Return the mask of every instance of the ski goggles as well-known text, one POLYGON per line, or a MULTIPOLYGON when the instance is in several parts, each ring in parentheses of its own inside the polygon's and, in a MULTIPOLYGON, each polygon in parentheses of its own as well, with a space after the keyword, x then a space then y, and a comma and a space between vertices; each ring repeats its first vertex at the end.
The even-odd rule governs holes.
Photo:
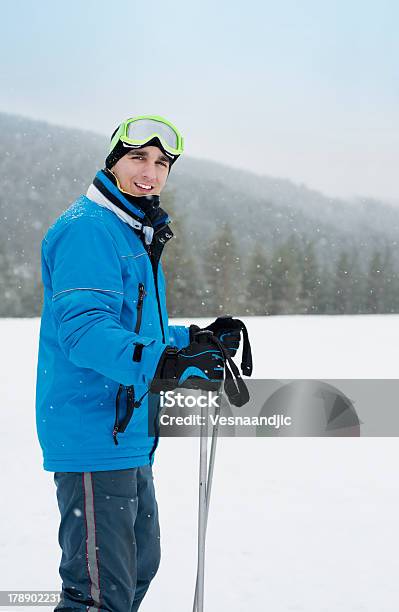
POLYGON ((139 147, 144 145, 152 139, 157 137, 165 151, 174 156, 180 155, 184 149, 184 138, 173 124, 160 116, 149 115, 126 119, 119 127, 111 141, 110 148, 111 153, 120 140, 124 143, 133 147, 139 147))

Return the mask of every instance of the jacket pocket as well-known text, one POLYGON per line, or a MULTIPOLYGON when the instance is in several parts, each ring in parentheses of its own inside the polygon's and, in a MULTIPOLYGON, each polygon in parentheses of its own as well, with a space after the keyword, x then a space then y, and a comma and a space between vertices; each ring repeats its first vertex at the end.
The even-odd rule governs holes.
POLYGON ((135 405, 135 394, 133 385, 127 386, 121 384, 119 387, 116 398, 115 415, 115 419, 113 431, 112 433, 115 445, 118 445, 117 437, 118 433, 124 433, 129 423, 133 416, 135 405), (120 399, 123 389, 126 389, 126 413, 122 420, 120 420, 120 399))

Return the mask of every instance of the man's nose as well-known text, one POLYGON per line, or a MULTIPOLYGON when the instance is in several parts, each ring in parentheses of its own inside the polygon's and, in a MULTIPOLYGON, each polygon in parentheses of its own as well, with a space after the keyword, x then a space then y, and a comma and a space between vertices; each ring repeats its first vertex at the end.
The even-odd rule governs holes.
POLYGON ((156 178, 156 170, 155 163, 153 162, 147 161, 147 162, 143 168, 143 177, 153 180, 157 179, 156 178))

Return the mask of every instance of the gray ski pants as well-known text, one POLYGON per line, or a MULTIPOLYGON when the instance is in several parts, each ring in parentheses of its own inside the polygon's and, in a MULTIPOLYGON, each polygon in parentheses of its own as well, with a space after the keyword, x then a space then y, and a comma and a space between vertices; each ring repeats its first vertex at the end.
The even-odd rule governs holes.
POLYGON ((55 472, 54 479, 57 489, 57 500, 61 516, 59 538, 62 554, 59 570, 62 581, 61 601, 54 610, 96 612, 100 610, 110 612, 136 612, 159 566, 160 560, 160 536, 157 505, 151 464, 139 467, 121 470, 90 472, 55 472))

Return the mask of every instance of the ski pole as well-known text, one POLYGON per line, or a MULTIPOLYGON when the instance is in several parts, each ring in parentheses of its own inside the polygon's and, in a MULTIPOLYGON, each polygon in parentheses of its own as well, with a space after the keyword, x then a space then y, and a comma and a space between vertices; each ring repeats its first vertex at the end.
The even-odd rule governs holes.
MULTIPOLYGON (((212 433, 212 441, 209 468, 207 459, 209 406, 206 401, 201 407, 200 459, 199 476, 198 538, 198 551, 196 584, 193 607, 193 612, 203 612, 204 606, 204 581, 205 559, 205 543, 214 465, 215 461, 216 443, 218 432, 218 419, 215 420, 212 433)), ((241 377, 238 369, 230 356, 228 351, 219 340, 211 331, 201 330, 194 335, 198 342, 209 342, 210 339, 221 352, 224 358, 224 389, 230 402, 236 406, 241 406, 249 401, 249 395, 247 387, 241 377)), ((241 364, 242 372, 249 376, 252 372, 252 356, 246 328, 240 320, 246 342, 245 356, 241 364)), ((216 403, 215 414, 219 414, 220 406, 216 403)))
MULTIPOLYGON (((218 433, 218 418, 220 411, 220 405, 217 403, 215 410, 215 424, 212 430, 212 438, 210 455, 208 472, 206 480, 205 493, 206 501, 204 525, 203 542, 201 545, 205 548, 206 532, 207 528, 211 491, 216 450, 216 445, 218 433)), ((193 607, 193 612, 197 612, 198 598, 199 578, 198 565, 197 567, 197 571, 195 591, 193 607)), ((202 581, 202 589, 204 583, 202 581)))
POLYGON ((207 497, 206 486, 207 488, 207 454, 208 432, 208 417, 209 413, 208 406, 207 404, 201 406, 201 423, 200 446, 199 486, 199 503, 198 526, 198 550, 197 573, 197 587, 196 592, 197 598, 197 608, 196 612, 203 612, 204 600, 204 580, 205 558, 206 515, 207 497))

